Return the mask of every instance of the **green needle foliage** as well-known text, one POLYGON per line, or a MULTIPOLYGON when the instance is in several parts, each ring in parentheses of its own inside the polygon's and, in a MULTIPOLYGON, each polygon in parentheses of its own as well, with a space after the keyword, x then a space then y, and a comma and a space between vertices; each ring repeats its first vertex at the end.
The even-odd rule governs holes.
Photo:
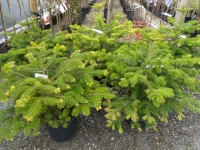
POLYGON ((191 92, 200 94, 200 81, 196 79, 199 75, 200 57, 199 58, 200 47, 200 36, 190 38, 189 36, 183 39, 179 36, 184 33, 190 31, 195 30, 194 24, 196 25, 196 29, 200 27, 195 21, 184 24, 183 28, 176 27, 174 28, 169 28, 163 27, 158 30, 148 29, 140 29, 136 31, 142 33, 142 39, 132 42, 128 42, 112 52, 107 54, 105 57, 105 61, 108 72, 107 84, 111 84, 117 95, 113 100, 109 100, 104 103, 106 113, 107 123, 107 127, 111 127, 113 129, 118 128, 120 133, 124 132, 122 126, 124 120, 131 120, 131 128, 136 128, 141 132, 141 122, 145 122, 146 126, 146 130, 152 128, 156 130, 158 119, 161 121, 168 122, 168 118, 170 113, 174 112, 178 114, 178 119, 181 120, 185 117, 183 113, 185 109, 200 113, 200 101, 194 99, 194 97, 187 91, 193 91, 191 92))
POLYGON ((147 124, 146 128, 152 128, 156 129, 157 119, 158 118, 162 121, 166 121, 171 112, 176 112, 180 121, 183 117, 183 112, 185 108, 192 111, 200 113, 200 102, 194 99, 191 94, 184 90, 184 87, 191 91, 199 93, 199 88, 200 82, 196 79, 199 74, 199 66, 200 58, 190 56, 190 54, 184 55, 180 58, 175 58, 172 54, 171 50, 166 42, 164 42, 153 40, 151 44, 143 43, 143 41, 133 43, 129 46, 123 46, 108 57, 107 67, 109 72, 110 81, 116 91, 118 96, 111 101, 105 102, 106 107, 105 111, 107 112, 106 118, 109 120, 107 126, 114 128, 118 127, 121 133, 122 121, 131 119, 131 124, 132 128, 138 128, 140 131, 140 126, 139 121, 144 120, 147 124), (145 44, 146 49, 143 48, 145 44))
MULTIPOLYGON (((191 93, 200 94, 200 81, 196 78, 199 76, 200 60, 200 36, 190 37, 193 32, 200 29, 199 23, 195 21, 188 22, 177 26, 173 19, 170 20, 173 25, 173 28, 162 27, 157 30, 148 28, 140 29, 134 29, 132 22, 126 21, 121 24, 119 14, 109 24, 105 24, 103 17, 97 13, 96 16, 94 30, 88 27, 75 25, 71 26, 72 33, 61 32, 55 35, 35 28, 36 37, 31 29, 26 34, 33 34, 32 39, 28 39, 23 45, 18 45, 15 40, 17 35, 12 36, 13 48, 6 54, 0 55, 1 67, 0 78, 4 80, 0 85, 0 102, 8 103, 7 107, 0 111, 0 142, 4 139, 11 139, 22 131, 27 135, 33 134, 38 135, 41 125, 48 124, 54 127, 62 126, 67 127, 68 123, 72 117, 76 117, 80 115, 88 116, 93 108, 97 110, 103 109, 106 112, 107 126, 113 129, 118 129, 121 134, 123 131, 123 122, 127 120, 131 122, 131 127, 142 131, 141 124, 145 123, 145 128, 156 130, 158 121, 168 122, 169 115, 173 113, 177 114, 179 120, 184 119, 184 110, 189 110, 195 112, 200 113, 200 102, 193 97, 191 93), (41 75, 35 78, 36 73, 41 75), (141 37, 137 38, 139 32, 141 37), (186 37, 182 38, 183 33, 186 37)), ((18 40, 25 40, 26 35, 22 33, 18 40)))
POLYGON ((72 50, 72 43, 66 37, 66 31, 59 32, 53 35, 51 31, 52 30, 42 30, 36 26, 36 22, 33 20, 34 21, 30 22, 27 21, 22 24, 22 27, 26 28, 27 30, 23 32, 16 33, 12 33, 10 34, 11 38, 9 41, 9 45, 11 48, 8 52, 4 54, 0 54, 0 64, 1 68, 5 63, 12 61, 15 61, 15 64, 20 64, 20 65, 28 63, 28 59, 25 58, 25 55, 32 50, 28 47, 31 46, 31 42, 38 44, 45 42, 46 48, 47 49, 53 49, 56 45, 60 44, 61 45, 67 45, 66 50, 66 51, 59 52, 59 57, 62 56, 66 56, 71 54, 72 50))
POLYGON ((156 129, 158 120, 168 122, 169 115, 172 113, 177 113, 179 121, 184 118, 184 109, 200 113, 200 102, 193 97, 188 91, 199 93, 199 89, 200 81, 196 79, 199 75, 200 55, 200 36, 194 37, 190 37, 190 34, 200 29, 199 22, 193 21, 177 26, 172 18, 170 21, 174 24, 173 28, 162 27, 157 30, 147 28, 143 29, 133 29, 133 24, 130 22, 120 23, 118 15, 110 24, 105 24, 103 17, 97 14, 94 28, 103 32, 99 33, 84 26, 72 26, 73 34, 67 34, 66 37, 71 40, 73 50, 79 49, 84 52, 90 51, 93 55, 95 59, 90 60, 91 64, 95 64, 97 68, 105 70, 104 73, 106 77, 100 79, 101 82, 110 87, 116 94, 116 98, 105 100, 103 104, 105 108, 107 123, 107 127, 111 127, 113 130, 117 128, 121 134, 123 131, 123 122, 126 120, 130 120, 132 128, 136 128, 141 132, 141 122, 144 122, 146 129, 156 129), (126 38, 126 36, 131 37, 139 32, 143 35, 141 40, 126 38), (186 38, 182 38, 182 35, 186 35, 186 38))
POLYGON ((62 53, 67 51, 66 46, 57 44, 53 49, 47 49, 47 45, 43 42, 38 44, 31 42, 31 46, 28 47, 28 51, 25 57, 27 59, 27 63, 22 65, 18 65, 13 61, 6 63, 1 69, 1 76, 4 81, 0 85, 0 101, 4 103, 9 103, 7 108, 0 111, 0 142, 4 139, 12 140, 14 136, 18 135, 22 130, 27 137, 31 134, 38 135, 41 126, 47 124, 54 127, 62 126, 66 128, 71 117, 76 117, 80 115, 88 116, 92 108, 99 110, 102 108, 102 99, 112 99, 114 96, 109 89, 98 81, 94 80, 94 77, 104 77, 103 71, 95 68, 95 66, 90 64, 88 60, 93 57, 91 52, 80 53, 78 50, 74 52, 68 57, 62 57, 62 53), (43 76, 35 77, 36 73, 38 73, 43 76))

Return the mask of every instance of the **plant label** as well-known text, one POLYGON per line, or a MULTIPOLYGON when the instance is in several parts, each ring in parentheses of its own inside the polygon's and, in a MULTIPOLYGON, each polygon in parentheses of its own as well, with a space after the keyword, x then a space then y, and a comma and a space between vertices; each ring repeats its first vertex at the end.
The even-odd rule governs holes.
POLYGON ((41 77, 47 79, 48 79, 48 75, 43 74, 35 73, 35 79, 37 77, 41 77))

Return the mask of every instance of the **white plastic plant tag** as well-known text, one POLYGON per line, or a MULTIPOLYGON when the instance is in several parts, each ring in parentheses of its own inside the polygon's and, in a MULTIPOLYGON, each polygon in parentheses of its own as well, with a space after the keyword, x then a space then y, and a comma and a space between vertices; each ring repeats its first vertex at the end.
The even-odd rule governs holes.
POLYGON ((103 31, 96 29, 92 28, 92 30, 100 34, 103 34, 103 31))
POLYGON ((180 37, 185 39, 187 36, 185 35, 180 35, 180 37))
POLYGON ((47 79, 48 79, 48 75, 41 74, 37 73, 35 73, 35 79, 37 77, 41 77, 47 79))
POLYGON ((172 15, 164 12, 161 12, 161 14, 168 17, 172 17, 172 15))
POLYGON ((146 69, 148 69, 152 66, 149 64, 148 64, 146 65, 146 69))

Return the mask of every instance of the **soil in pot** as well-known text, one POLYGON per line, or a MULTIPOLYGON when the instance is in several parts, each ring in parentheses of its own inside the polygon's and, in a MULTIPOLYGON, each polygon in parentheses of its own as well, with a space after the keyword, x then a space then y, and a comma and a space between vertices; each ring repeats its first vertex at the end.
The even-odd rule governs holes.
POLYGON ((53 128, 49 126, 47 128, 51 137, 54 141, 59 143, 62 142, 70 141, 76 134, 78 130, 78 123, 77 118, 73 118, 69 123, 67 128, 60 127, 56 128, 53 128))

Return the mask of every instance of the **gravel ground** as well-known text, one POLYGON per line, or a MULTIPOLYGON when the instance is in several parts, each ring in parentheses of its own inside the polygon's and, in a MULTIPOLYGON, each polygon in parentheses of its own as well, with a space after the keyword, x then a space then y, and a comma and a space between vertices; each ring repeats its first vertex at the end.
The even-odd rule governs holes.
MULTIPOLYGON (((78 117, 78 130, 75 136, 69 141, 61 143, 57 143, 53 140, 51 138, 47 130, 47 128, 43 127, 39 136, 35 137, 24 137, 22 133, 12 141, 14 142, 4 141, 0 144, 0 150, 200 150, 200 115, 192 112, 185 111, 186 118, 179 122, 175 115, 171 115, 168 124, 162 123, 158 123, 158 132, 152 131, 143 131, 139 133, 137 130, 131 130, 127 123, 124 124, 124 133, 120 135, 117 131, 113 131, 109 128, 106 128, 106 121, 104 117, 105 114, 102 112, 94 112, 88 117, 82 116, 78 117)), ((200 100, 200 94, 193 94, 196 99, 200 100)), ((6 106, 0 103, 0 109, 2 109, 6 106)))
POLYGON ((200 150, 200 114, 185 112, 186 118, 182 121, 178 121, 174 115, 171 116, 169 124, 159 123, 158 132, 151 131, 149 132, 143 131, 140 133, 135 130, 131 130, 127 123, 125 126, 125 130, 123 134, 119 134, 118 132, 105 127, 106 123, 103 112, 96 112, 87 118, 82 116, 78 118, 79 124, 77 133, 74 138, 70 141, 59 143, 54 142, 49 135, 45 127, 41 129, 41 134, 37 137, 29 137, 27 138, 22 135, 18 136, 13 142, 9 142, 5 141, 0 145, 0 150, 63 150, 200 150))

